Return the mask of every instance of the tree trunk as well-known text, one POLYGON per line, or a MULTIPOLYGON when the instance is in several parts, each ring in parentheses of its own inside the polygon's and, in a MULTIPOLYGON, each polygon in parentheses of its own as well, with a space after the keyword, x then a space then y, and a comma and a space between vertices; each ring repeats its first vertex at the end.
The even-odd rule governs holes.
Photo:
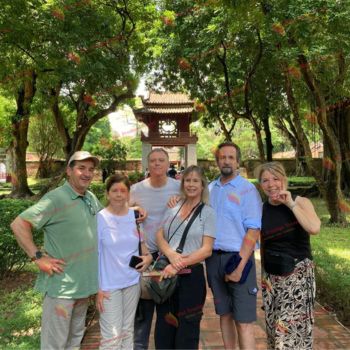
POLYGON ((341 157, 342 164, 341 181, 341 187, 345 195, 350 196, 350 109, 348 106, 344 107, 340 106, 329 112, 329 116, 328 118, 331 122, 334 131, 337 135, 340 141, 341 157))
POLYGON ((332 128, 327 111, 327 107, 325 98, 310 68, 307 60, 304 55, 299 55, 298 58, 302 74, 306 84, 314 98, 317 108, 316 112, 318 124, 322 130, 325 146, 326 144, 329 152, 329 173, 326 185, 326 197, 325 197, 330 215, 330 222, 346 223, 346 218, 344 210, 343 211, 345 200, 341 188, 341 168, 342 168, 340 143, 337 135, 332 128))
POLYGON ((48 178, 52 176, 52 159, 48 158, 40 158, 39 163, 38 169, 36 174, 36 178, 39 179, 43 179, 48 178))
POLYGON ((262 119, 263 127, 265 134, 266 155, 267 161, 270 162, 272 161, 272 156, 274 145, 273 147, 272 141, 272 137, 270 128, 269 123, 269 114, 268 103, 266 100, 266 107, 264 111, 264 114, 262 119))
POLYGON ((58 132, 61 137, 63 144, 63 151, 66 157, 67 160, 70 153, 71 145, 71 139, 69 133, 69 128, 65 126, 64 121, 64 119, 61 113, 59 106, 59 97, 62 86, 60 83, 56 88, 50 90, 51 99, 50 102, 50 107, 54 117, 55 122, 58 132))
POLYGON ((259 152, 259 159, 263 162, 265 162, 266 158, 265 157, 264 145, 262 139, 261 133, 261 129, 257 123, 253 116, 252 115, 249 119, 253 126, 255 133, 257 141, 257 144, 259 152))
POLYGON ((13 137, 14 138, 11 146, 12 160, 12 190, 9 196, 13 198, 24 198, 32 196, 33 194, 28 185, 26 163, 26 152, 28 145, 28 133, 30 109, 36 90, 36 76, 35 72, 31 71, 26 75, 22 86, 19 88, 16 100, 17 107, 16 114, 12 119, 13 137))
MULTIPOLYGON (((295 98, 292 86, 289 75, 285 73, 285 87, 287 98, 288 104, 291 110, 293 119, 288 118, 288 122, 290 126, 296 140, 296 175, 299 176, 305 175, 306 171, 313 176, 314 176, 319 186, 324 187, 322 184, 322 178, 313 167, 312 158, 312 154, 307 136, 302 125, 299 110, 299 106, 295 98)), ((285 70, 287 71, 287 66, 285 66, 285 70)))

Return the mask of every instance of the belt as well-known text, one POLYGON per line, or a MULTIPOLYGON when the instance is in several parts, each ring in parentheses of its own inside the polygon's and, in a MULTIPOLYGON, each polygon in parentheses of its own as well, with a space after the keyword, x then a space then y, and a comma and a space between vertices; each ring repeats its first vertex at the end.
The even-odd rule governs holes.
POLYGON ((239 253, 237 252, 229 251, 225 251, 220 249, 216 249, 218 250, 213 250, 213 253, 220 254, 224 254, 239 253))
POLYGON ((193 270, 200 267, 202 267, 204 266, 200 263, 195 263, 197 264, 190 265, 183 269, 178 272, 178 275, 182 275, 191 273, 192 271, 193 270))

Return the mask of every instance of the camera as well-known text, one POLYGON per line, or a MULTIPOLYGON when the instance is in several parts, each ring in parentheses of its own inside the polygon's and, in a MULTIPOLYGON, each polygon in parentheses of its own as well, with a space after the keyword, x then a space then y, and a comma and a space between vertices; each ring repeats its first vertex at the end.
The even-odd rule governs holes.
POLYGON ((136 220, 137 219, 140 217, 140 213, 139 210, 134 210, 134 214, 136 220))

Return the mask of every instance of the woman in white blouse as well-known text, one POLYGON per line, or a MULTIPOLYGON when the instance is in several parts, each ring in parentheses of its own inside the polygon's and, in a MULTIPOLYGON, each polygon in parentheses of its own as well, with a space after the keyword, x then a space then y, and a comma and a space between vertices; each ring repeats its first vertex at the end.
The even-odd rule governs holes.
POLYGON ((108 201, 107 207, 99 212, 97 217, 98 225, 99 269, 99 291, 97 297, 97 307, 100 313, 100 320, 101 338, 100 349, 133 349, 133 339, 134 319, 140 294, 140 286, 139 281, 141 272, 145 271, 152 261, 152 257, 139 234, 136 224, 134 210, 130 209, 128 204, 130 187, 129 179, 123 175, 115 174, 108 179, 106 185, 106 194, 108 201), (129 266, 131 256, 139 256, 139 243, 141 238, 142 253, 139 263, 133 268, 129 266))

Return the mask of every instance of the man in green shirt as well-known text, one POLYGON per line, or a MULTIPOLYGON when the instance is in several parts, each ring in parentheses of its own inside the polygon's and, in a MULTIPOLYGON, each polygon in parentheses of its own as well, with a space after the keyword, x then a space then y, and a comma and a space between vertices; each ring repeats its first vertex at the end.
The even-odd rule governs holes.
POLYGON ((11 227, 18 242, 21 247, 38 267, 40 271, 35 288, 44 294, 41 335, 41 349, 64 349, 79 348, 84 333, 86 313, 88 305, 88 297, 96 293, 98 289, 98 259, 96 214, 102 207, 95 195, 87 190, 93 178, 94 172, 99 160, 88 152, 78 151, 73 154, 68 163, 67 169, 68 181, 56 189, 48 193, 37 203, 20 214, 12 223, 11 227), (35 245, 32 235, 32 228, 44 229, 44 252, 40 251, 35 245))

